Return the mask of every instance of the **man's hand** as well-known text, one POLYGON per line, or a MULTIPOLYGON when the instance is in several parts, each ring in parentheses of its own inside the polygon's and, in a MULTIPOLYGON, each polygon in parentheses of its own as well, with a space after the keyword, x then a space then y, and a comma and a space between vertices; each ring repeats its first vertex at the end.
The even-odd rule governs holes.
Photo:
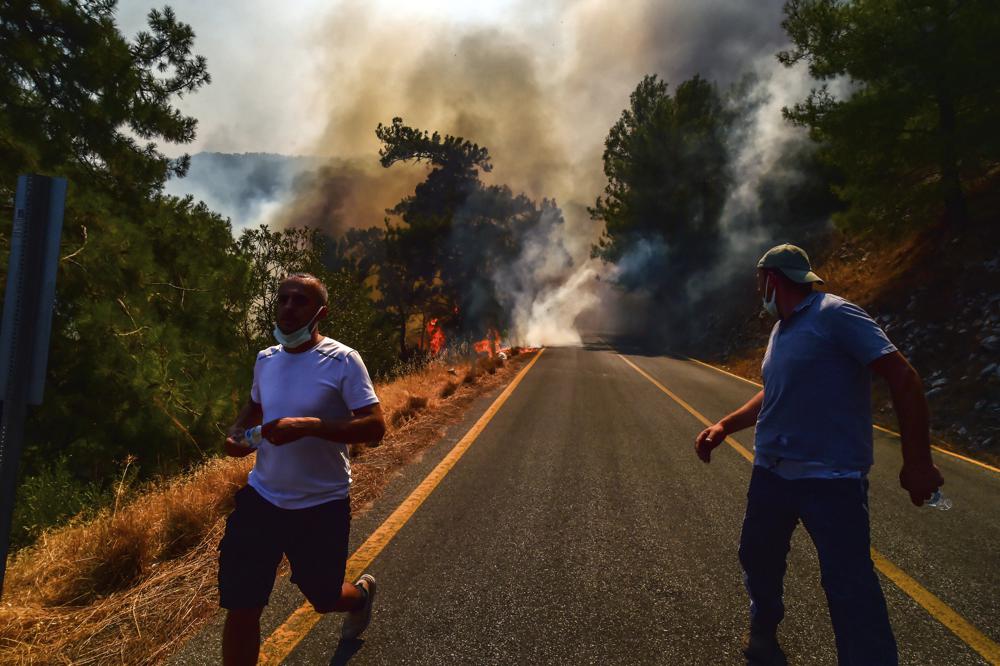
POLYGON ((929 462, 921 464, 904 464, 899 475, 900 485, 909 492, 912 503, 917 506, 922 506, 944 482, 943 478, 939 470, 933 463, 929 462))
POLYGON ((727 435, 724 428, 719 422, 702 431, 696 438, 695 445, 695 451, 699 458, 705 463, 710 463, 711 451, 725 440, 727 435))
POLYGON ((261 433, 263 438, 268 440, 272 444, 278 446, 293 442, 303 437, 315 435, 316 429, 321 425, 321 420, 314 417, 285 417, 263 424, 261 433))
POLYGON ((240 428, 231 428, 225 440, 224 448, 227 456, 234 457, 244 457, 254 452, 254 449, 239 443, 244 433, 240 428))

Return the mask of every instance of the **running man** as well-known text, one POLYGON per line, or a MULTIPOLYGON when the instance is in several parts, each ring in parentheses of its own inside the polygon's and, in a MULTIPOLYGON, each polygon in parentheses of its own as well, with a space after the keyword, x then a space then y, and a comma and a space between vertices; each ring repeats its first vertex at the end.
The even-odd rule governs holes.
POLYGON ((260 352, 255 363, 250 401, 243 408, 224 443, 228 456, 243 457, 254 451, 241 441, 244 430, 263 423, 261 443, 247 485, 236 493, 234 510, 228 518, 219 549, 220 606, 228 610, 223 633, 223 662, 228 666, 255 664, 260 652, 260 616, 268 600, 283 553, 291 563, 291 578, 318 613, 346 612, 341 637, 356 639, 369 624, 376 589, 374 578, 367 573, 354 583, 344 582, 350 523, 349 491, 351 480, 347 443, 380 441, 386 430, 381 408, 363 361, 356 351, 319 333, 318 324, 329 312, 326 287, 314 276, 298 272, 282 280, 277 293, 275 337, 279 343, 260 352))
POLYGON ((944 481, 930 454, 928 409, 920 377, 865 311, 840 297, 812 290, 821 280, 812 270, 807 254, 798 247, 786 244, 772 248, 758 262, 758 285, 766 310, 779 321, 773 327, 762 367, 764 389, 736 411, 697 435, 695 453, 708 464, 712 450, 731 434, 756 424, 755 455, 739 549, 739 555, 750 600, 750 631, 744 653, 750 664, 786 664, 775 633, 783 615, 783 578, 793 530, 801 520, 816 546, 841 665, 890 666, 899 662, 884 597, 871 560, 867 473, 873 462, 871 403, 871 372, 887 380, 900 425, 903 463, 899 478, 914 504, 920 507, 944 481))

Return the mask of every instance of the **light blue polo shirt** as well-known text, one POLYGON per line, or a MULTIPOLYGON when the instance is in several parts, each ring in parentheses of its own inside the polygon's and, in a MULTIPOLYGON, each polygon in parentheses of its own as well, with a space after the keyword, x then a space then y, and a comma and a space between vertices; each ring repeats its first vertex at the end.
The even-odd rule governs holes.
POLYGON ((867 472, 873 462, 870 362, 897 350, 876 322, 861 308, 839 297, 815 291, 798 304, 791 316, 776 323, 772 330, 762 367, 764 399, 756 426, 755 464, 774 469, 781 475, 780 461, 789 461, 787 476, 837 476, 820 473, 824 470, 839 470, 841 476, 867 472))

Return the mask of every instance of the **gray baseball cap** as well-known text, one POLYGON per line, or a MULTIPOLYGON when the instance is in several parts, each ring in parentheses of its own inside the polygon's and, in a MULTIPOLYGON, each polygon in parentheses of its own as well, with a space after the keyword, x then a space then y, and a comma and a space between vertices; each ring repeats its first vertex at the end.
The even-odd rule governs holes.
POLYGON ((762 256, 757 265, 759 269, 771 268, 780 270, 783 274, 791 280, 798 283, 814 283, 823 284, 823 280, 812 271, 810 261, 805 251, 797 246, 789 244, 784 244, 773 247, 762 256))

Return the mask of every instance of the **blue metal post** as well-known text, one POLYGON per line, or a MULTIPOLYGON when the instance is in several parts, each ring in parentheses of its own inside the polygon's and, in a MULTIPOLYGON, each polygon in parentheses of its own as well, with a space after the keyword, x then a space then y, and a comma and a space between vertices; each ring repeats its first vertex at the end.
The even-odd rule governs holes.
POLYGON ((38 405, 42 402, 55 292, 55 281, 67 183, 65 179, 28 175, 19 177, 15 200, 9 264, 0 335, 0 397, 3 401, 0 425, 0 557, 0 591, 2 587, 9 546, 19 462, 22 450, 27 404, 38 405))

